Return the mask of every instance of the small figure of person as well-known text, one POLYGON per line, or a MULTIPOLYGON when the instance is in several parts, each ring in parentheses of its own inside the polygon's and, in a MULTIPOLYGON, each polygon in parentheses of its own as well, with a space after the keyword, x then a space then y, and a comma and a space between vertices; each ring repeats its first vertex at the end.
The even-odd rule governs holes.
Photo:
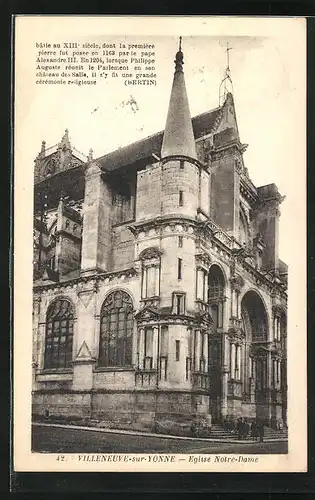
POLYGON ((243 425, 242 420, 240 417, 237 422, 237 427, 238 439, 242 439, 243 429, 243 425))
POLYGON ((251 424, 251 436, 254 441, 256 441, 258 436, 257 435, 257 424, 255 419, 254 419, 251 424))
POLYGON ((223 427, 225 431, 228 431, 228 421, 226 417, 225 417, 223 421, 223 427))
POLYGON ((258 426, 259 434, 260 442, 263 442, 264 438, 264 425, 262 421, 260 422, 259 423, 259 428, 258 426))
POLYGON ((249 430, 249 424, 246 418, 244 420, 244 438, 246 439, 248 438, 249 430))

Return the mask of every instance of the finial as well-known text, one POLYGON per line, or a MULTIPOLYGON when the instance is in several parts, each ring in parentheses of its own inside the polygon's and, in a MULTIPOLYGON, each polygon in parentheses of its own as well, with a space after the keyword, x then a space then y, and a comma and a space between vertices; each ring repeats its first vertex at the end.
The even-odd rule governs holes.
POLYGON ((69 131, 66 127, 65 132, 62 138, 61 143, 59 143, 58 147, 61 148, 67 149, 71 149, 71 146, 69 138, 69 131))
POLYGON ((46 142, 47 141, 43 140, 41 146, 41 153, 44 153, 45 151, 46 146, 46 142))
POLYGON ((181 35, 179 38, 179 49, 175 57, 175 73, 178 72, 183 72, 183 63, 184 65, 183 59, 183 55, 181 47, 182 39, 181 35))
POLYGON ((223 78, 220 84, 219 93, 219 106, 222 106, 226 99, 228 94, 231 93, 233 94, 233 86, 229 64, 230 64, 229 56, 229 52, 233 48, 229 46, 229 42, 227 42, 226 47, 226 51, 225 49, 227 59, 227 63, 223 78))
POLYGON ((229 51, 232 50, 232 47, 229 46, 229 42, 227 42, 227 46, 226 50, 227 56, 227 65, 226 72, 227 74, 230 70, 229 65, 229 51))
POLYGON ((91 161, 93 158, 93 149, 91 148, 90 147, 88 157, 88 161, 91 161))

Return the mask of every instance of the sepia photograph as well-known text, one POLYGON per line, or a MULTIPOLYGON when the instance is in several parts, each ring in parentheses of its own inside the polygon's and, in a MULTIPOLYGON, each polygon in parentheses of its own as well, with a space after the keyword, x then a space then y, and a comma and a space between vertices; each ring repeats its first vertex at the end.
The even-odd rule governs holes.
POLYGON ((238 33, 232 19, 226 30, 210 28, 217 20, 209 18, 191 33, 186 25, 172 32, 171 20, 159 19, 167 33, 137 33, 136 19, 130 33, 121 36, 121 19, 109 29, 110 18, 88 18, 87 30, 79 35, 84 16, 16 17, 15 178, 28 201, 16 207, 22 222, 16 226, 16 234, 25 233, 17 271, 25 297, 16 309, 16 355, 23 357, 15 386, 15 420, 24 412, 24 424, 17 424, 17 435, 28 427, 28 456, 53 458, 56 467, 81 467, 129 465, 144 470, 157 464, 191 471, 210 470, 226 466, 221 470, 268 470, 266 459, 279 459, 279 470, 305 470, 306 454, 292 466, 290 460, 293 446, 305 445, 306 421, 306 398, 305 249, 305 102, 305 52, 299 53, 294 64, 287 45, 292 25, 297 26, 301 51, 305 50, 303 20, 283 20, 284 30, 256 28, 238 33))

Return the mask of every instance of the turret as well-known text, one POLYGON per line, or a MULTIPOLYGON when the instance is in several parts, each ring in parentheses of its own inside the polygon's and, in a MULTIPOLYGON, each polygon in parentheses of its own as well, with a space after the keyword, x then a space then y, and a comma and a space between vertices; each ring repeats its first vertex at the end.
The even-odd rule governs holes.
POLYGON ((161 151, 161 156, 162 160, 173 156, 185 156, 189 158, 197 159, 194 136, 193 131, 189 106, 185 83, 183 68, 183 53, 181 49, 181 39, 179 49, 175 57, 175 70, 168 111, 161 151))

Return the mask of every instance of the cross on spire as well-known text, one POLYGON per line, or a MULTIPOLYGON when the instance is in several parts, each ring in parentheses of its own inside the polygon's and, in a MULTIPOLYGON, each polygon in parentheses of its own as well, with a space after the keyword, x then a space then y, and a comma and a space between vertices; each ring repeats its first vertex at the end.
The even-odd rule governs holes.
POLYGON ((184 64, 183 60, 182 45, 181 47, 182 42, 182 38, 180 35, 179 40, 179 48, 176 54, 175 59, 175 73, 178 72, 183 72, 183 64, 184 64))
POLYGON ((229 65, 229 51, 233 49, 233 48, 229 46, 229 42, 227 42, 226 55, 227 53, 227 71, 229 71, 230 70, 229 65))
POLYGON ((227 64, 224 74, 224 75, 221 81, 219 89, 219 106, 223 105, 225 101, 228 94, 228 93, 232 93, 233 95, 233 85, 231 77, 230 66, 229 68, 230 63, 229 52, 232 48, 229 44, 229 42, 227 42, 225 52, 226 52, 227 64))

